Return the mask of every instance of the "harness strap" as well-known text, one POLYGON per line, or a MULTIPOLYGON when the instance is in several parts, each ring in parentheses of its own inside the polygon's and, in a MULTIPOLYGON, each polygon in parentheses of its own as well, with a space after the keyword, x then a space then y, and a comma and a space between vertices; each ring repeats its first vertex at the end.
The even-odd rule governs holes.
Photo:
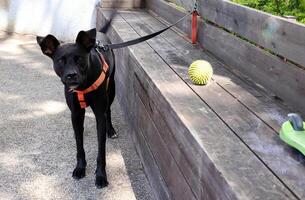
MULTIPOLYGON (((77 93, 78 100, 80 104, 80 107, 84 109, 84 108, 88 107, 87 103, 86 103, 84 95, 97 89, 104 81, 106 77, 106 73, 108 72, 109 68, 109 66, 105 60, 103 55, 100 53, 99 52, 99 56, 102 62, 102 71, 99 77, 98 78, 91 86, 84 90, 75 90, 73 91, 77 93)), ((107 81, 107 89, 108 87, 108 79, 107 81)))

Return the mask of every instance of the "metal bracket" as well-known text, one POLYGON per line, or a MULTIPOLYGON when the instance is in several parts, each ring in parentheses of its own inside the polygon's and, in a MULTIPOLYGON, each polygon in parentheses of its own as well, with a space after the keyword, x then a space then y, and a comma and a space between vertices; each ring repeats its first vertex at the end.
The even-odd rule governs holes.
POLYGON ((198 8, 198 4, 199 6, 198 1, 199 0, 196 0, 194 6, 193 11, 197 12, 197 15, 199 15, 198 8))

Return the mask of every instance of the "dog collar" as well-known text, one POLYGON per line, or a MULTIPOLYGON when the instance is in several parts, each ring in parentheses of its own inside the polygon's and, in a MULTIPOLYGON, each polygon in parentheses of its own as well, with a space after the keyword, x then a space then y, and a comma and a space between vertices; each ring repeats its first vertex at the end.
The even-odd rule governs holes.
MULTIPOLYGON (((77 93, 77 97, 81 108, 84 109, 89 106, 88 105, 87 103, 86 103, 84 95, 91 92, 95 90, 103 83, 106 78, 106 73, 108 72, 109 68, 109 66, 105 60, 105 59, 102 53, 98 52, 100 58, 102 62, 102 70, 100 75, 98 78, 91 86, 84 90, 72 90, 77 93)), ((108 85, 108 82, 107 83, 108 85)))

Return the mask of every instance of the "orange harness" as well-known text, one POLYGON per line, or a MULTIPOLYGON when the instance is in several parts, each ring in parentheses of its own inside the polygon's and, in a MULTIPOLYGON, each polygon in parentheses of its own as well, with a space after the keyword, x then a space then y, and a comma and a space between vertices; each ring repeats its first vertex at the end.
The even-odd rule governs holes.
MULTIPOLYGON (((89 87, 86 89, 81 91, 79 90, 75 90, 73 91, 77 93, 78 100, 82 109, 86 109, 84 108, 88 107, 88 104, 86 103, 84 95, 97 89, 104 81, 106 77, 106 73, 108 72, 109 68, 109 66, 105 60, 103 55, 100 52, 99 55, 103 64, 102 67, 102 71, 100 75, 96 81, 89 87)), ((107 86, 108 84, 108 79, 107 81, 107 86)))

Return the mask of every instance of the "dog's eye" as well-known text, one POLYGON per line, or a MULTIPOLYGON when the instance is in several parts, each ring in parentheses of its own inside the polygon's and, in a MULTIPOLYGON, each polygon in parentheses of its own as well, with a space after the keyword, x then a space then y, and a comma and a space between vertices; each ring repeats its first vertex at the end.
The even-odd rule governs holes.
POLYGON ((60 58, 58 61, 60 64, 65 64, 66 60, 65 57, 60 58))

